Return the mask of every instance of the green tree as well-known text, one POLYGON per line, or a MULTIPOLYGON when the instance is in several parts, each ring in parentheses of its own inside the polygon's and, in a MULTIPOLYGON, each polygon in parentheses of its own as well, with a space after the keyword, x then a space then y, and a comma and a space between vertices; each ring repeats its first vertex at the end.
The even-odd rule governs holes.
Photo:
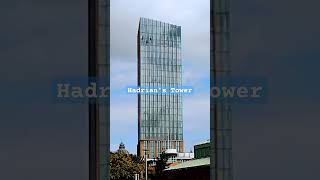
POLYGON ((144 165, 143 161, 138 156, 130 154, 115 152, 116 153, 111 153, 110 160, 110 175, 111 180, 130 180, 134 178, 134 174, 139 173, 143 171, 144 165))
POLYGON ((163 170, 167 168, 167 166, 168 156, 164 153, 166 152, 162 152, 156 162, 156 175, 159 179, 161 177, 163 170))

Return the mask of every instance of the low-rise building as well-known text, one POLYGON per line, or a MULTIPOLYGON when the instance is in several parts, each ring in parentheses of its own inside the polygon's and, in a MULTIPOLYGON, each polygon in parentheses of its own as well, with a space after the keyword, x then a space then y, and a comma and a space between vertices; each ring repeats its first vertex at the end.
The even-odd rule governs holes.
POLYGON ((210 140, 205 140, 207 141, 204 141, 194 145, 194 154, 196 159, 197 159, 203 158, 210 157, 210 140))
POLYGON ((166 156, 167 154, 168 160, 167 162, 170 164, 173 163, 179 163, 183 162, 188 161, 194 158, 194 153, 190 152, 186 152, 180 153, 176 151, 178 150, 174 149, 167 149, 165 152, 166 156))
POLYGON ((189 180, 209 180, 210 178, 210 140, 206 140, 206 141, 194 145, 194 158, 185 162, 177 163, 172 165, 168 168, 164 170, 162 175, 161 178, 163 180, 176 180, 180 179, 189 180))

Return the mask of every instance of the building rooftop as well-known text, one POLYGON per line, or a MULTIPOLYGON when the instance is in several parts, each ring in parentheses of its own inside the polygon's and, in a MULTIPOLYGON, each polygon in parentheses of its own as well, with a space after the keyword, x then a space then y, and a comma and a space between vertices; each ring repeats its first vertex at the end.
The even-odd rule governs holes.
POLYGON ((143 17, 140 17, 140 20, 139 20, 141 24, 141 21, 146 20, 148 20, 156 23, 160 23, 167 24, 173 26, 177 28, 181 28, 181 26, 177 25, 167 22, 162 21, 160 20, 143 17))
POLYGON ((210 139, 203 141, 196 144, 194 146, 203 144, 210 143, 210 139))
POLYGON ((129 154, 129 153, 125 148, 125 146, 123 142, 121 142, 119 146, 119 149, 116 151, 119 153, 129 154))
POLYGON ((188 168, 204 166, 210 166, 210 157, 207 158, 197 159, 184 162, 171 167, 167 169, 165 169, 165 171, 176 170, 188 168))
POLYGON ((177 152, 177 150, 175 149, 167 149, 166 151, 165 149, 165 154, 169 155, 174 156, 178 159, 182 159, 180 160, 184 159, 187 160, 195 158, 194 157, 194 153, 190 152, 177 152))
POLYGON ((165 152, 167 154, 177 154, 177 149, 166 149, 165 152))

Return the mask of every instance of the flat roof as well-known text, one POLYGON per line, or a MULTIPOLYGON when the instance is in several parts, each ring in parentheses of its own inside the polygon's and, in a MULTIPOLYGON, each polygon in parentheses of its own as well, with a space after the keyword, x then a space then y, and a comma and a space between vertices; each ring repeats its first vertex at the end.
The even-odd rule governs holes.
POLYGON ((194 146, 203 144, 210 143, 210 139, 203 141, 196 144, 194 146))
POLYGON ((210 166, 210 157, 208 157, 206 158, 196 159, 180 163, 174 166, 171 166, 170 168, 163 170, 165 171, 176 170, 188 168, 204 166, 210 166))

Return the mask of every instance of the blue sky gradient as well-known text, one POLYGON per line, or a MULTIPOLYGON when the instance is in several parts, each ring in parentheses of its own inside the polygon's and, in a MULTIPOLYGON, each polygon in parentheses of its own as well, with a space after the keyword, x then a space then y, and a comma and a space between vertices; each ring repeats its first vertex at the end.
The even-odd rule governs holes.
POLYGON ((127 94, 125 90, 127 86, 137 85, 137 68, 136 39, 138 27, 138 22, 140 17, 146 17, 182 26, 182 52, 183 74, 183 86, 192 86, 195 93, 183 95, 183 103, 184 135, 185 151, 193 150, 193 145, 199 142, 210 138, 209 129, 210 125, 209 120, 210 113, 209 104, 209 30, 209 1, 203 0, 198 1, 196 5, 191 1, 186 1, 180 4, 178 1, 166 0, 149 1, 143 0, 137 0, 133 2, 129 0, 112 0, 111 23, 111 119, 111 150, 117 150, 120 142, 124 142, 128 151, 132 153, 136 153, 138 127, 137 104, 137 95, 131 94, 127 94), (123 3, 132 9, 123 8, 123 3), (165 4, 170 4, 169 8, 165 4))

